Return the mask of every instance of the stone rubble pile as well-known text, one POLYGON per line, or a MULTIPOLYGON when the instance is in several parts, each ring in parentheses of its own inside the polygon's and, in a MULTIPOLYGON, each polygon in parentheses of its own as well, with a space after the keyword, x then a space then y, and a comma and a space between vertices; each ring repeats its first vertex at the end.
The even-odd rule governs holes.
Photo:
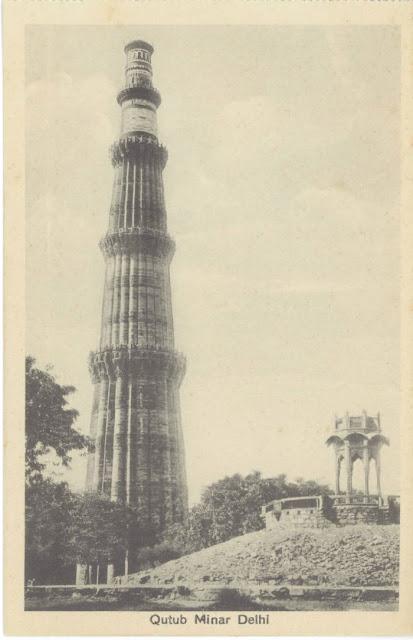
POLYGON ((265 582, 271 584, 351 586, 390 586, 399 584, 399 526, 358 525, 352 526, 302 530, 281 528, 254 532, 166 563, 156 568, 129 576, 129 584, 165 585, 174 584, 191 586, 198 584, 209 585, 265 582))

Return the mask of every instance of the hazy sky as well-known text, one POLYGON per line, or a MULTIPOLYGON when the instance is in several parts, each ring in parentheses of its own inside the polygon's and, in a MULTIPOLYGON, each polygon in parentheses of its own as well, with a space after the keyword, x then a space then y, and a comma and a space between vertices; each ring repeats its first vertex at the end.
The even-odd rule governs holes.
MULTIPOLYGON (((178 246, 171 268, 176 344, 187 355, 188 370, 180 391, 190 499, 196 501, 203 486, 227 474, 260 470, 266 475, 286 474, 333 482, 332 452, 323 445, 335 413, 381 412, 383 428, 392 441, 382 458, 384 492, 399 491, 399 29, 375 27, 41 27, 27 28, 27 257, 27 350, 42 365, 52 363, 59 382, 77 387, 72 403, 80 412, 78 427, 88 433, 92 387, 87 368, 87 353, 97 347, 104 271, 98 241, 106 231, 113 177, 107 149, 118 135, 121 115, 115 97, 123 82, 124 44, 139 36, 153 43, 154 83, 164 98, 159 111, 160 140, 169 148, 169 159, 164 175, 169 228, 178 246)), ((75 488, 83 487, 85 460, 76 458, 68 477, 75 488)))

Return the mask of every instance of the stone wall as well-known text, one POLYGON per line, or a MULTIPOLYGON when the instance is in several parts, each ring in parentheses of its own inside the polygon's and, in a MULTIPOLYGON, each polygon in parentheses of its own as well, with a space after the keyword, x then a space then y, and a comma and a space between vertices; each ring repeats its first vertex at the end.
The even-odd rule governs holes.
POLYGON ((381 524, 400 523, 400 501, 398 496, 392 496, 380 501, 373 498, 367 504, 354 497, 348 503, 344 496, 309 496, 298 498, 289 498, 271 502, 262 508, 262 514, 267 530, 281 526, 295 526, 303 528, 321 528, 333 525, 374 524, 381 524))
POLYGON ((271 512, 266 515, 266 528, 272 528, 282 526, 295 526, 303 528, 320 528, 333 525, 320 509, 297 509, 285 510, 278 514, 271 512))
POLYGON ((340 525, 346 525, 363 523, 368 524, 376 524, 380 523, 381 517, 380 510, 377 505, 365 505, 344 504, 335 506, 331 509, 331 513, 336 523, 340 525))
POLYGON ((398 587, 363 587, 293 586, 289 584, 275 585, 269 581, 258 585, 246 584, 241 587, 215 586, 172 585, 151 587, 141 586, 80 588, 71 586, 67 587, 33 587, 25 589, 25 611, 56 610, 56 606, 61 610, 131 610, 140 611, 150 611, 162 604, 168 609, 194 610, 194 603, 201 611, 208 610, 240 611, 247 610, 308 610, 311 602, 311 610, 352 609, 357 602, 359 609, 376 609, 379 602, 382 610, 393 610, 397 608, 399 593, 398 587))

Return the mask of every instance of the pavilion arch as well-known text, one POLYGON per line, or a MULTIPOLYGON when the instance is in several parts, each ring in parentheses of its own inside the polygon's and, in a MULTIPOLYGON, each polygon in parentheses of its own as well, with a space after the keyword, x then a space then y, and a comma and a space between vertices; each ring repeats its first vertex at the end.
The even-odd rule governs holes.
POLYGON ((370 475, 370 457, 368 461, 363 460, 363 454, 359 452, 355 452, 352 456, 352 488, 355 493, 362 491, 365 496, 366 494, 366 485, 369 489, 370 483, 369 484, 370 475))

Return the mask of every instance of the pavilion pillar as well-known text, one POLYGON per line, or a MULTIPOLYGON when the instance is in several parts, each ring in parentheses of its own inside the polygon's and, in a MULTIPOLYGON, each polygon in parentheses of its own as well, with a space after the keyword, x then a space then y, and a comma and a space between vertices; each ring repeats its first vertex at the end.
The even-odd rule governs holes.
POLYGON ((369 502, 369 450, 368 443, 366 443, 363 452, 364 475, 364 502, 367 503, 369 502))
POLYGON ((338 451, 336 452, 335 467, 335 494, 338 495, 340 494, 340 472, 341 462, 340 457, 338 451))
POLYGON ((376 451, 375 458, 376 474, 376 478, 377 492, 380 505, 382 501, 381 482, 381 468, 380 451, 378 448, 376 451))
POLYGON ((346 494, 347 500, 349 503, 351 498, 352 492, 352 465, 350 445, 349 440, 345 440, 345 453, 346 467, 347 483, 347 487, 346 494))

